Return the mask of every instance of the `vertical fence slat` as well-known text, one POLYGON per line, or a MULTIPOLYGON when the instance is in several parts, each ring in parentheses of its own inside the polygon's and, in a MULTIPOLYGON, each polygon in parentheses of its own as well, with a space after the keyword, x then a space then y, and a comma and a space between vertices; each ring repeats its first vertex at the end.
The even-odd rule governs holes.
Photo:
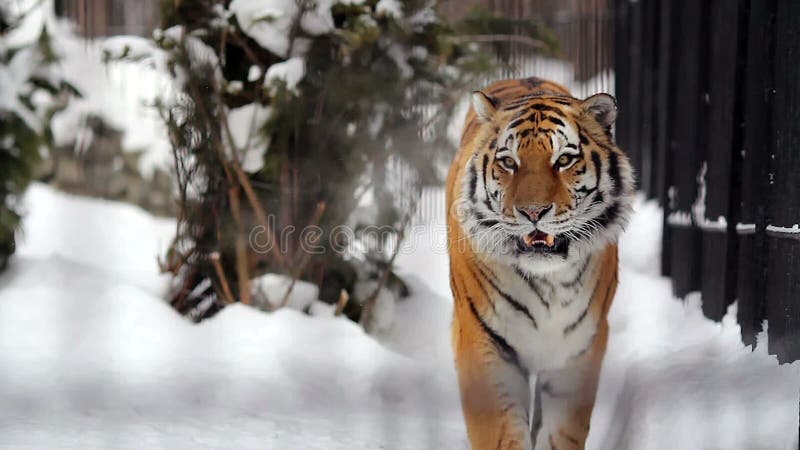
POLYGON ((710 52, 706 99, 708 114, 703 122, 708 131, 706 145, 707 151, 704 192, 699 193, 702 208, 697 208, 695 219, 702 231, 702 302, 704 315, 715 320, 721 320, 735 296, 736 268, 735 264, 736 246, 735 224, 738 218, 738 180, 734 175, 738 173, 739 148, 734 141, 734 117, 737 81, 739 48, 738 27, 740 2, 732 0, 714 0, 710 6, 709 45, 714 52, 710 52), (702 206, 702 198, 705 193, 705 202, 702 206), (732 207, 735 200, 736 208, 732 207))
MULTIPOLYGON (((659 203, 664 206, 664 211, 668 213, 668 192, 670 184, 670 168, 672 161, 672 156, 670 152, 671 126, 671 118, 673 114, 674 102, 671 89, 674 83, 674 72, 672 68, 678 41, 678 35, 674 30, 678 30, 679 11, 673 2, 661 1, 659 11, 659 29, 657 87, 657 95, 654 105, 659 112, 657 116, 656 139, 658 191, 659 203)), ((666 223, 667 213, 663 215, 662 232, 661 273, 665 276, 671 276, 671 262, 670 253, 664 250, 671 248, 671 229, 666 223)))
POLYGON ((656 44, 658 36, 658 30, 656 13, 658 9, 658 0, 642 0, 639 4, 636 20, 640 23, 638 39, 639 63, 637 71, 640 75, 638 80, 639 84, 635 97, 638 108, 637 120, 638 120, 636 145, 640 154, 640 163, 638 174, 639 188, 651 199, 654 195, 653 167, 654 163, 653 152, 654 95, 655 97, 654 81, 657 57, 656 44))
POLYGON ((769 156, 771 152, 771 141, 764 138, 771 136, 771 119, 774 84, 773 68, 774 24, 775 1, 769 0, 761 2, 755 1, 751 2, 748 21, 747 82, 743 94, 747 99, 744 114, 745 127, 742 148, 742 175, 741 222, 738 227, 739 241, 738 319, 743 342, 749 345, 755 344, 757 333, 762 330, 761 323, 765 317, 764 306, 767 269, 765 254, 766 242, 765 229, 766 223, 765 212, 769 156))
POLYGON ((628 45, 628 55, 630 68, 628 84, 625 88, 627 92, 627 113, 632 124, 628 132, 628 150, 634 170, 641 175, 643 166, 643 154, 640 142, 641 113, 642 109, 641 99, 642 74, 642 45, 643 23, 643 8, 640 2, 629 2, 629 9, 630 33, 628 45))
POLYGON ((742 148, 741 223, 738 227, 739 242, 738 303, 737 314, 743 341, 749 345, 755 344, 757 335, 762 329, 761 324, 765 317, 765 285, 767 274, 767 267, 764 249, 766 248, 766 209, 771 143, 767 137, 772 136, 772 103, 774 87, 774 42, 775 0, 750 0, 748 23, 748 41, 746 71, 746 82, 740 94, 746 98, 743 112, 744 132, 742 148))
POLYGON ((631 83, 631 74, 635 71, 630 58, 630 27, 631 23, 629 2, 625 0, 616 0, 614 4, 614 15, 615 19, 613 56, 615 71, 615 94, 618 102, 619 118, 615 128, 615 134, 617 143, 628 155, 633 163, 638 160, 638 149, 631 145, 630 132, 633 127, 633 117, 630 110, 630 104, 629 87, 631 83))
POLYGON ((675 294, 681 297, 700 288, 700 232, 687 220, 697 197, 697 177, 704 159, 705 129, 700 126, 705 116, 705 80, 708 42, 706 38, 707 26, 707 1, 687 0, 677 0, 673 3, 678 10, 678 20, 673 24, 677 42, 674 64, 670 67, 675 73, 669 89, 675 103, 670 110, 671 118, 670 158, 674 161, 670 168, 670 194, 668 224, 670 228, 670 248, 664 249, 670 253, 670 268, 675 294))
MULTIPOLYGON (((800 66, 797 62, 800 55, 800 3, 795 0, 778 0, 775 27, 775 91, 773 117, 774 125, 774 144, 770 178, 770 189, 767 218, 770 224, 779 227, 791 227, 800 221, 800 66)), ((800 235, 783 234, 777 229, 767 230, 769 255, 768 259, 769 269, 766 287, 767 303, 767 318, 769 322, 769 350, 783 362, 800 359, 800 269, 800 235)))

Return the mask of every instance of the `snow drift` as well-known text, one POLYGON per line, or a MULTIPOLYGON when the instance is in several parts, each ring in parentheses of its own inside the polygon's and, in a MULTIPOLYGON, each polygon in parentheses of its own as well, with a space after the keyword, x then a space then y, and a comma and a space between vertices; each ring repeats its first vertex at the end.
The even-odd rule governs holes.
MULTIPOLYGON (((355 323, 328 315, 308 316, 290 308, 268 314, 240 305, 230 306, 211 319, 194 326, 172 311, 160 297, 167 281, 157 272, 156 257, 168 242, 175 225, 127 205, 64 195, 38 183, 30 188, 24 201, 28 212, 11 269, 0 278, 0 448, 89 448, 432 449, 466 449, 467 443, 461 417, 449 342, 450 300, 447 294, 447 258, 441 246, 428 245, 443 231, 442 220, 421 231, 426 234, 398 258, 399 271, 413 289, 411 298, 396 304, 393 327, 375 337, 366 335, 355 323)), ((797 449, 800 363, 781 366, 760 347, 753 353, 739 342, 739 328, 731 314, 720 324, 702 317, 697 296, 682 302, 672 297, 668 281, 657 276, 660 211, 655 205, 641 202, 621 249, 623 260, 619 291, 610 314, 612 333, 589 441, 590 449, 797 449)))

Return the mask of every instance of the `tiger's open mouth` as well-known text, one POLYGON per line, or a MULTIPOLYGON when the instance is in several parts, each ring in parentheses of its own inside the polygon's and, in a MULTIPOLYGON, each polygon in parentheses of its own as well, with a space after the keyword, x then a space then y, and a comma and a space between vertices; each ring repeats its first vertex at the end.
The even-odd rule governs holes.
POLYGON ((517 239, 517 248, 522 253, 558 254, 566 255, 568 247, 568 239, 562 236, 549 234, 536 230, 517 239))

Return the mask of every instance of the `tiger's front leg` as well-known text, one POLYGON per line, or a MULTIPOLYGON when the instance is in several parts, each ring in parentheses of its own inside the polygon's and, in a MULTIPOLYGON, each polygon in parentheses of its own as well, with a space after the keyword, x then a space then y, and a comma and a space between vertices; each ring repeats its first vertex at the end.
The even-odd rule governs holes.
POLYGON ((588 436, 591 416, 595 401, 602 360, 605 350, 607 338, 607 325, 603 324, 595 337, 595 341, 585 354, 564 369, 539 373, 536 383, 536 403, 542 417, 534 417, 539 427, 531 430, 534 436, 535 450, 583 450, 588 436))
POLYGON ((454 324, 454 336, 455 352, 462 406, 472 450, 532 450, 529 425, 530 392, 527 373, 517 364, 499 350, 489 337, 474 329, 474 324, 459 324, 457 319, 454 324))

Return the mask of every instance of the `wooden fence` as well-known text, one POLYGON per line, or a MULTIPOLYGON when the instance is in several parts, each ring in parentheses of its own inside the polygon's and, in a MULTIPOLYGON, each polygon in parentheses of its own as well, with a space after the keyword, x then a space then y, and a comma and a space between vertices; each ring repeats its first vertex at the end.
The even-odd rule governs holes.
POLYGON ((76 27, 80 33, 87 37, 110 36, 124 34, 135 35, 147 37, 151 36, 154 28, 158 27, 160 22, 160 0, 54 0, 55 11, 58 16, 69 18, 75 22, 76 27))
POLYGON ((665 215, 661 272, 671 277, 677 296, 700 290, 705 315, 719 321, 735 301, 744 343, 753 344, 766 319, 768 323, 769 349, 782 363, 800 359, 800 127, 800 1, 789 0, 615 0, 615 72, 620 113, 616 140, 631 155, 638 174, 639 188, 663 204, 665 215))

